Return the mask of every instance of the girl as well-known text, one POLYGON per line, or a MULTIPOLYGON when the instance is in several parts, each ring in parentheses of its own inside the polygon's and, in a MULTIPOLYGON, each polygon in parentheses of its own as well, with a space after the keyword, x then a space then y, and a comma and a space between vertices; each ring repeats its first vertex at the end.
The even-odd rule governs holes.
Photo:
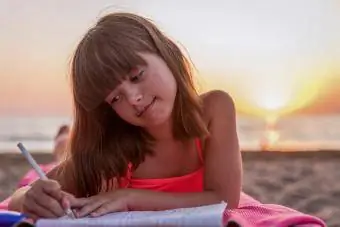
POLYGON ((71 134, 69 156, 61 166, 50 173, 48 177, 57 181, 38 181, 30 187, 15 194, 10 205, 14 210, 23 207, 23 211, 33 217, 55 217, 61 215, 61 207, 57 205, 64 191, 82 199, 68 201, 72 207, 81 207, 78 213, 80 217, 90 213, 99 215, 120 210, 158 210, 182 207, 189 207, 226 201, 230 208, 236 208, 240 197, 242 169, 236 129, 234 104, 229 95, 221 91, 215 91, 199 96, 194 88, 190 64, 178 47, 149 21, 136 15, 124 13, 117 13, 103 17, 94 27, 90 29, 78 45, 73 58, 71 75, 75 110, 73 130, 71 134))
MULTIPOLYGON (((77 47, 73 58, 71 75, 75 112, 68 157, 57 167, 48 174, 49 180, 39 180, 29 186, 15 192, 10 203, 10 209, 23 212, 34 219, 59 217, 63 215, 63 209, 69 207, 76 208, 78 218, 88 215, 99 216, 111 212, 130 210, 160 210, 211 204, 226 201, 230 211, 240 206, 242 171, 241 157, 237 136, 234 104, 230 96, 222 91, 213 91, 200 95, 195 91, 190 63, 173 41, 164 35, 153 23, 137 15, 126 13, 114 13, 101 18, 94 27, 87 32, 77 47)), ((242 195, 241 201, 248 197, 242 195)))

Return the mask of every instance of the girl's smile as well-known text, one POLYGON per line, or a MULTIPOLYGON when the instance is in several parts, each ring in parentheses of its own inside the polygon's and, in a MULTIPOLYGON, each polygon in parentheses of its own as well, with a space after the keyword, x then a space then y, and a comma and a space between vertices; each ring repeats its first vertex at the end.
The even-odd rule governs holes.
POLYGON ((142 117, 144 114, 145 113, 148 111, 149 112, 153 110, 151 110, 157 99, 156 96, 154 96, 149 104, 145 106, 144 107, 141 111, 137 112, 137 117, 142 117))

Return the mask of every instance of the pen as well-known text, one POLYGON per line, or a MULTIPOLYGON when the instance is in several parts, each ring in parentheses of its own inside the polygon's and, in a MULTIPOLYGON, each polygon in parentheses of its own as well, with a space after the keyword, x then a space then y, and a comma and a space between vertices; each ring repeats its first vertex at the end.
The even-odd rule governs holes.
MULTIPOLYGON (((23 145, 22 143, 18 143, 17 145, 21 152, 25 157, 29 163, 30 163, 33 168, 37 173, 42 180, 46 180, 48 179, 47 177, 40 167, 36 162, 29 152, 27 150, 23 145)), ((76 217, 73 212, 70 208, 67 208, 65 211, 66 215, 70 217, 71 218, 75 219, 76 217)))

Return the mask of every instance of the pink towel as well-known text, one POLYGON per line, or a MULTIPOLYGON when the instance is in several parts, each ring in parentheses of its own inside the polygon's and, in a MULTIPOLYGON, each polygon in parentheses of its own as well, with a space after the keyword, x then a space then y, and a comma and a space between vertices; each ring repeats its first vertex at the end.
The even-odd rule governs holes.
MULTIPOLYGON (((32 169, 26 173, 23 178, 19 181, 18 188, 25 186, 26 186, 39 178, 35 170, 32 169)), ((56 165, 55 163, 49 163, 51 164, 39 165, 43 171, 44 172, 46 173, 53 169, 56 165)))
MULTIPOLYGON (((35 170, 31 169, 33 170, 28 171, 24 176, 19 182, 18 184, 18 188, 25 186, 26 186, 39 178, 39 177, 35 171, 35 170)), ((50 170, 54 168, 56 164, 54 163, 49 163, 51 164, 41 165, 40 166, 45 173, 49 172, 50 170)), ((8 210, 8 204, 10 200, 10 197, 5 200, 1 202, 0 203, 0 210, 8 210)))
POLYGON ((8 204, 10 200, 10 197, 6 199, 0 203, 0 210, 8 210, 8 204))
POLYGON ((316 217, 302 213, 292 209, 283 206, 271 204, 262 204, 249 196, 245 194, 242 194, 239 208, 231 210, 226 210, 224 214, 224 222, 226 226, 235 227, 239 226, 240 227, 291 227, 326 227, 327 225, 320 219, 316 217))

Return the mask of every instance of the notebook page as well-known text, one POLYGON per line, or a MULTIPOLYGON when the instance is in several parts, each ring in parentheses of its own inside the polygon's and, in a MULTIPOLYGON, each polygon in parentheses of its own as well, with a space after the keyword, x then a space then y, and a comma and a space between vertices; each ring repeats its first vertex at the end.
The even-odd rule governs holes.
POLYGON ((67 217, 63 217, 58 219, 41 219, 36 224, 37 227, 55 227, 59 226, 68 227, 78 227, 83 226, 100 227, 115 227, 120 226, 124 227, 147 226, 163 226, 161 227, 180 226, 188 227, 197 226, 205 226, 218 227, 222 226, 223 214, 226 207, 226 203, 217 204, 190 208, 185 208, 162 211, 142 211, 120 212, 108 214, 103 216, 94 218, 88 217, 77 219, 71 219, 67 217))

